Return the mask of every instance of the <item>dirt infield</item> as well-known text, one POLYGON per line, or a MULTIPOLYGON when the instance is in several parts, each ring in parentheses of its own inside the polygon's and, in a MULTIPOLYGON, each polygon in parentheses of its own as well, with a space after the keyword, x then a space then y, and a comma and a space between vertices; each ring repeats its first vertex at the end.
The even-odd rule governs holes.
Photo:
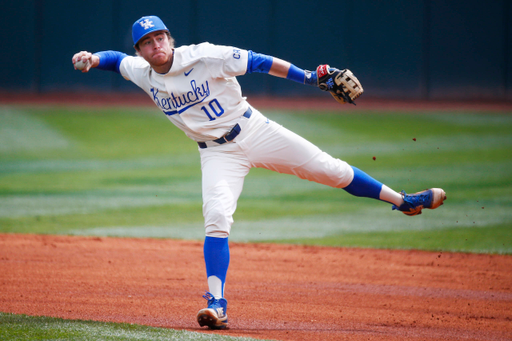
MULTIPOLYGON (((217 333, 266 339, 289 340, 512 340, 512 260, 510 256, 313 247, 266 244, 243 244, 231 243, 231 262, 226 291, 230 329, 217 333)), ((0 311, 22 314, 52 316, 61 318, 134 323, 160 327, 210 332, 199 327, 195 320, 195 314, 206 302, 201 296, 206 288, 201 242, 149 239, 79 237, 39 235, 0 234, 0 311)))

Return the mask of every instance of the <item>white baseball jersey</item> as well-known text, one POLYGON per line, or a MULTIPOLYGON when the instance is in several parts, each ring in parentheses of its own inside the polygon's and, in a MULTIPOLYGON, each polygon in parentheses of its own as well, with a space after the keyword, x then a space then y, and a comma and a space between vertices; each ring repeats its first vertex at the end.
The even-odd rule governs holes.
POLYGON ((165 74, 157 74, 142 57, 126 57, 122 60, 119 69, 122 76, 133 82, 144 90, 175 125, 181 129, 192 139, 198 142, 210 141, 222 137, 238 123, 241 128, 241 132, 232 143, 221 144, 200 150, 202 174, 203 213, 205 220, 206 235, 213 237, 227 237, 230 233, 237 202, 243 187, 244 178, 253 166, 293 175, 333 187, 342 188, 350 184, 354 173, 348 164, 327 154, 305 139, 268 119, 253 107, 251 117, 245 119, 243 115, 250 106, 242 95, 240 86, 235 77, 247 73, 248 52, 237 48, 203 43, 198 45, 182 46, 174 50, 174 60, 170 71, 165 74))
POLYGON ((156 73, 143 58, 130 56, 123 59, 119 68, 121 74, 124 78, 133 82, 145 91, 157 105, 177 127, 184 131, 187 136, 196 141, 201 142, 213 140, 223 136, 235 125, 240 117, 248 108, 248 104, 242 95, 240 86, 235 77, 247 73, 248 51, 232 47, 213 45, 206 42, 198 45, 182 46, 174 50, 174 60, 169 73, 163 74, 156 73))

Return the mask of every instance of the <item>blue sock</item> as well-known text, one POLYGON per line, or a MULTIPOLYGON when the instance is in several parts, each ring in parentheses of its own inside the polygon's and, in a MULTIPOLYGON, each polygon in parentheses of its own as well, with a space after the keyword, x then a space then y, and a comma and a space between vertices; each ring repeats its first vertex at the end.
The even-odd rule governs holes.
POLYGON ((228 242, 228 238, 218 238, 206 236, 204 244, 204 257, 209 286, 210 284, 210 290, 214 296, 219 296, 224 297, 224 287, 228 268, 230 260, 230 255, 228 242), (216 283, 219 279, 221 283, 216 283), (214 289, 211 289, 213 285, 214 289))
POLYGON ((354 171, 354 177, 351 183, 346 187, 342 189, 346 190, 349 193, 355 196, 372 198, 380 200, 380 195, 382 188, 383 184, 376 180, 371 177, 367 174, 355 167, 351 166, 354 171))

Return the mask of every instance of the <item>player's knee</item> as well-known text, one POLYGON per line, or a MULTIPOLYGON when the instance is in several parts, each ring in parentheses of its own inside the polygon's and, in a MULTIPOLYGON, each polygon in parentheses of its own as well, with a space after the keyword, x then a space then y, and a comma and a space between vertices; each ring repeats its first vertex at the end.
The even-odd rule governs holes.
POLYGON ((228 237, 233 223, 233 217, 236 207, 236 199, 233 194, 231 187, 221 181, 218 185, 208 188, 203 191, 204 204, 203 205, 203 214, 205 221, 205 230, 206 236, 222 238, 228 237))
POLYGON ((352 169, 348 163, 339 159, 335 158, 324 152, 322 152, 309 162, 296 170, 299 177, 303 178, 335 188, 342 188, 348 186, 352 180, 353 174, 352 169))
POLYGON ((208 237, 221 238, 225 238, 229 237, 229 231, 219 229, 215 226, 207 226, 205 229, 205 235, 208 237))
POLYGON ((228 237, 230 232, 231 226, 233 222, 232 214, 224 208, 220 202, 215 202, 217 203, 205 207, 204 215, 205 221, 205 232, 207 236, 213 237, 224 238, 228 237))
POLYGON ((233 220, 231 216, 227 216, 224 212, 218 210, 214 211, 210 211, 208 215, 205 218, 205 232, 206 236, 220 238, 225 238, 229 236, 231 227, 233 220))

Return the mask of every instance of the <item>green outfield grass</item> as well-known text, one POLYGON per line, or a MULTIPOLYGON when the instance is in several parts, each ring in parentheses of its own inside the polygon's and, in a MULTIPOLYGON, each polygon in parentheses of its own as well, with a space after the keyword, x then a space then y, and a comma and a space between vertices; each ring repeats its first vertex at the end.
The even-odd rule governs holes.
POLYGON ((65 320, 47 317, 33 317, 29 316, 0 313, 0 340, 72 340, 103 341, 151 340, 156 341, 160 340, 173 341, 249 341, 257 339, 238 337, 234 337, 193 332, 183 331, 179 331, 163 328, 156 328, 124 323, 120 324, 112 323, 105 323, 90 321, 83 321, 65 320))
MULTIPOLYGON (((260 169, 253 169, 246 179, 230 240, 247 242, 265 241, 338 246, 350 246, 502 253, 512 254, 512 115, 434 112, 406 114, 357 112, 353 113, 267 111, 266 115, 317 144, 324 150, 358 167, 394 189, 413 192, 430 187, 443 187, 449 196, 445 205, 434 211, 426 210, 421 216, 408 217, 375 200, 352 197, 343 191, 260 169)), ((196 144, 188 139, 156 109, 46 107, 41 109, 15 106, 0 107, 0 232, 4 232, 203 239, 201 204, 200 165, 196 144)))
MULTIPOLYGON (((426 210, 420 216, 408 217, 375 200, 352 197, 343 191, 260 169, 252 170, 245 182, 230 240, 241 242, 271 242, 354 247, 391 248, 512 254, 512 114, 428 112, 420 113, 334 112, 264 111, 267 116, 310 140, 326 151, 361 169, 394 189, 414 192, 430 187, 444 187, 449 199, 436 211, 426 210)), ((109 108, 86 108, 2 106, 0 110, 0 232, 169 238, 203 240, 200 168, 197 145, 176 128, 157 109, 109 108)), ((66 339, 87 330, 86 339, 182 339, 177 332, 129 325, 114 325, 0 314, 0 339, 8 339, 30 334, 30 339, 66 339), (110 338, 94 338, 98 335, 114 335, 110 338)), ((231 338, 202 338, 211 336, 193 335, 186 340, 222 340, 231 338)))

